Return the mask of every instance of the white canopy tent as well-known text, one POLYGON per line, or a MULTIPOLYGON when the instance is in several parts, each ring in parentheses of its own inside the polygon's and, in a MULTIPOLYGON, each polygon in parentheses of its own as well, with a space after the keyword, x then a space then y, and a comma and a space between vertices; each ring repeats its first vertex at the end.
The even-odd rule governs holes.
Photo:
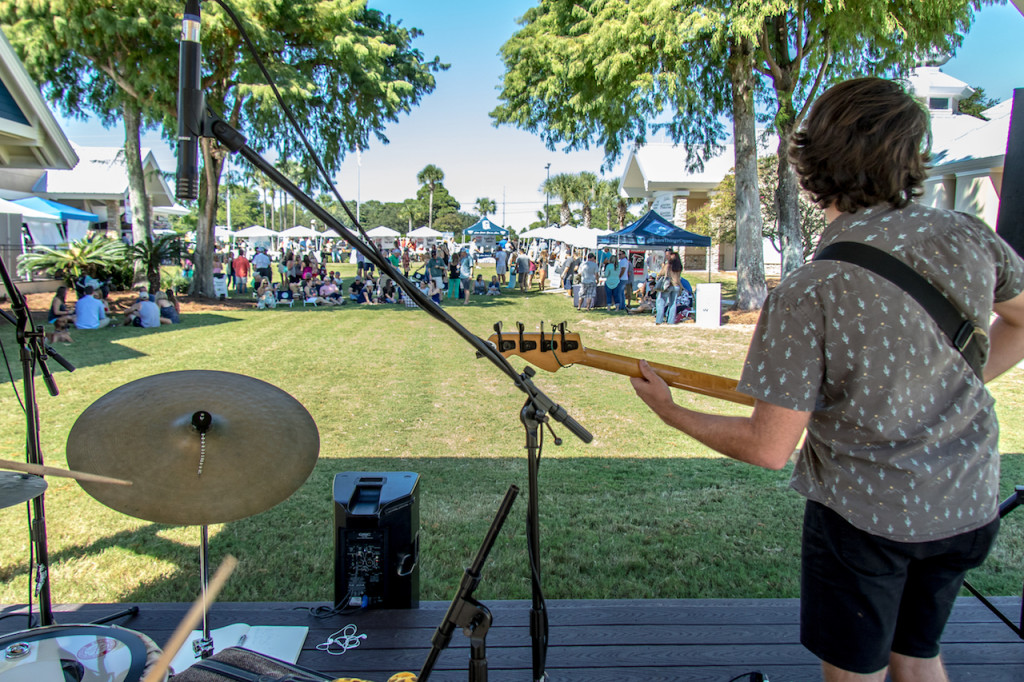
POLYGON ((378 226, 368 231, 367 235, 372 238, 390 237, 393 238, 399 236, 399 232, 386 226, 378 226))
POLYGON ((378 226, 368 231, 367 235, 379 249, 388 250, 394 248, 396 239, 400 234, 399 232, 386 226, 378 226))
POLYGON ((278 233, 258 225, 254 225, 231 233, 234 238, 262 238, 278 236, 278 233))
POLYGON ((437 238, 442 236, 444 234, 427 226, 422 226, 409 232, 407 236, 410 238, 418 239, 431 238, 437 238))
POLYGON ((317 231, 305 226, 298 225, 276 233, 271 233, 275 236, 294 238, 313 238, 321 236, 317 231))

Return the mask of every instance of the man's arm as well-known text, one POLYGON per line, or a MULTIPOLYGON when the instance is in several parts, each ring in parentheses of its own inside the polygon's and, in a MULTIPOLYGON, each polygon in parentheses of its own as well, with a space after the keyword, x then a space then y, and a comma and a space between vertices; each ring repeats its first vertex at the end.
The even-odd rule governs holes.
POLYGON ((997 316, 991 325, 989 333, 990 343, 990 352, 983 374, 985 382, 991 381, 1024 359, 1024 293, 1013 298, 996 304, 992 307, 997 316))
POLYGON ((640 360, 640 367, 643 377, 630 379, 637 394, 665 423, 723 454, 737 460, 770 469, 778 470, 785 466, 796 447, 808 422, 810 413, 792 410, 757 400, 750 417, 720 416, 693 411, 675 404, 669 387, 650 367, 646 361, 640 360))

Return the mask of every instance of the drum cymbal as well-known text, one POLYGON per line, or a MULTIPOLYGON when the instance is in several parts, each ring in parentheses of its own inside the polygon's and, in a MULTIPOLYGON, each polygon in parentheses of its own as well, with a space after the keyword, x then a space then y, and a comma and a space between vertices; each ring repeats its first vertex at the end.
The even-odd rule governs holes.
POLYGON ((43 493, 47 487, 46 481, 38 476, 23 473, 5 472, 0 472, 0 508, 4 508, 30 500, 43 493))
POLYGON ((83 412, 70 431, 67 447, 68 466, 79 471, 132 480, 130 488, 79 481, 82 488, 102 504, 132 516, 159 523, 190 525, 210 525, 244 518, 271 508, 293 494, 311 474, 319 453, 319 434, 311 415, 293 396, 270 384, 244 375, 210 370, 189 370, 155 375, 128 383, 104 395, 83 412))

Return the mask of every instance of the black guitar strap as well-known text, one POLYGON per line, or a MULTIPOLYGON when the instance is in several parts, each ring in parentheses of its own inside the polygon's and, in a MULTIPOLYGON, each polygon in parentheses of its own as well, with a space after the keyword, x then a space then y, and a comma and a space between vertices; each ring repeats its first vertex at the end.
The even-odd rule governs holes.
POLYGON ((864 268, 888 280, 902 289, 919 303, 931 316, 942 331, 959 351, 977 376, 983 380, 983 370, 979 337, 985 335, 984 330, 975 325, 971 320, 964 317, 956 306, 914 269, 880 249, 859 242, 836 242, 824 248, 813 260, 831 260, 847 262, 864 268))

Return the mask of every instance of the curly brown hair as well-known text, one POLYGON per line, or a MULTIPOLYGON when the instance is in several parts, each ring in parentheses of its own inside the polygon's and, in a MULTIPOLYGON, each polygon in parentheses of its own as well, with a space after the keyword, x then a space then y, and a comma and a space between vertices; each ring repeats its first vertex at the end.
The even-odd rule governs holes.
POLYGON ((814 104, 803 128, 794 135, 790 148, 790 158, 796 169, 801 185, 820 207, 833 206, 842 213, 854 213, 859 209, 886 203, 894 208, 902 208, 921 195, 931 141, 928 114, 920 103, 893 81, 872 77, 844 81, 827 90, 814 104))

